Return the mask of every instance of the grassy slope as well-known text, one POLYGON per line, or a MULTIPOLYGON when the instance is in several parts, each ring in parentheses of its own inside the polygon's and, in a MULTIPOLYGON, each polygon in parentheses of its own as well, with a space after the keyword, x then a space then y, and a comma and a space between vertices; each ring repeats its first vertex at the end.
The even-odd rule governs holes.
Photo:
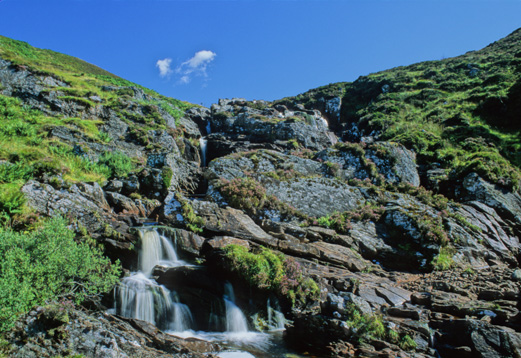
MULTIPOLYGON (((45 173, 59 173, 68 181, 95 181, 102 182, 112 175, 113 171, 107 166, 75 154, 70 146, 57 140, 50 135, 51 130, 58 125, 83 133, 89 141, 107 144, 113 140, 98 128, 104 123, 100 120, 85 119, 60 116, 48 116, 37 110, 28 108, 17 98, 8 97, 0 94, 0 162, 5 161, 16 165, 0 164, 0 218, 6 213, 12 215, 22 211, 23 199, 19 190, 25 181, 33 177, 37 177, 45 173)), ((87 108, 97 106, 90 97, 95 96, 99 97, 103 105, 111 108, 129 125, 131 133, 139 143, 145 146, 149 143, 147 136, 147 129, 168 129, 160 113, 160 109, 169 113, 175 118, 179 118, 185 110, 194 105, 163 96, 153 91, 118 77, 100 68, 79 59, 53 51, 34 48, 26 43, 0 36, 0 58, 7 60, 21 70, 27 69, 34 74, 45 76, 49 75, 66 83, 65 87, 50 87, 43 91, 57 91, 62 94, 59 98, 66 101, 74 101, 81 104, 87 108), (136 102, 144 108, 145 116, 137 116, 124 108, 127 101, 136 102), (141 88, 153 100, 137 101, 132 97, 134 92, 129 87, 141 88), (103 90, 104 85, 119 88, 112 91, 103 90)), ((109 161, 115 158, 104 158, 109 161)))
POLYGON ((521 29, 479 51, 470 52, 458 57, 436 61, 424 62, 364 76, 351 83, 337 83, 315 89, 282 101, 295 100, 310 106, 322 97, 339 96, 343 98, 341 121, 345 123, 356 122, 367 134, 374 130, 380 132, 380 139, 399 142, 416 151, 420 164, 438 163, 450 173, 450 179, 460 178, 470 171, 476 171, 493 182, 509 187, 519 188, 521 160, 521 29))

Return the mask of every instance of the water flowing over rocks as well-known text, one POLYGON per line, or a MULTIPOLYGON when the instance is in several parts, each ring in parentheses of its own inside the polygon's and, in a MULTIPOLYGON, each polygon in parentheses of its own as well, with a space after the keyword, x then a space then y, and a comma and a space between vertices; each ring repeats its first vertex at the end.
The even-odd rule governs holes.
MULTIPOLYGON (((521 197, 517 189, 492 182, 475 171, 449 183, 454 173, 438 168, 438 163, 416 164, 422 157, 409 146, 384 140, 378 131, 367 131, 361 118, 356 123, 350 98, 333 93, 306 100, 294 98, 273 102, 224 99, 208 108, 194 106, 183 111, 150 92, 134 86, 103 86, 103 93, 115 94, 114 104, 92 94, 83 101, 64 96, 69 83, 49 74, 41 74, 0 59, 0 93, 19 98, 23 104, 48 116, 99 120, 103 140, 95 140, 77 125, 54 125, 48 137, 71 147, 72 154, 96 163, 104 153, 117 151, 129 157, 138 168, 124 175, 112 175, 106 183, 66 181, 66 173, 52 172, 36 175, 21 186, 27 205, 36 215, 51 216, 60 214, 72 219, 72 228, 96 238, 111 259, 120 260, 126 272, 119 286, 101 302, 113 311, 90 311, 63 302, 31 310, 6 337, 15 357, 68 356, 76 353, 89 357, 209 357, 230 345, 228 333, 265 335, 254 330, 285 329, 284 340, 292 349, 321 357, 521 357, 521 243, 521 197), (244 262, 233 263, 249 274, 246 281, 230 262, 229 247, 244 249, 244 262), (299 299, 297 293, 305 284, 317 286, 316 296, 299 299), (280 266, 268 283, 262 281, 277 262, 280 266), (259 253, 270 259, 260 265, 259 253), (195 328, 206 331, 199 340, 195 328), (154 236, 154 244, 147 243, 147 235, 154 236), (156 120, 154 129, 144 126, 156 120), (299 280, 301 287, 290 285, 299 280)), ((249 347, 252 355, 269 356, 271 348, 249 347)), ((386 94, 390 87, 384 83, 374 83, 375 95, 386 94)))

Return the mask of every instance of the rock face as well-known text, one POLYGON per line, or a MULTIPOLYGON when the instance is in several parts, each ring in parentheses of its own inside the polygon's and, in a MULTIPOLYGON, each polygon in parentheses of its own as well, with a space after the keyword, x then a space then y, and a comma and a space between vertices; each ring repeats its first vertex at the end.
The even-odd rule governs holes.
MULTIPOLYGON (((287 324, 286 341, 297 349, 321 356, 422 357, 521 357, 521 270, 521 198, 519 191, 493 182, 474 171, 450 182, 455 172, 440 168, 440 163, 428 162, 433 153, 415 152, 428 143, 397 144, 369 126, 379 121, 356 106, 350 98, 333 91, 273 102, 253 101, 238 98, 221 100, 210 108, 188 107, 136 86, 103 85, 98 94, 70 96, 72 83, 0 59, 0 90, 3 95, 19 98, 20 103, 60 122, 50 125, 46 138, 70 150, 67 157, 95 165, 105 153, 119 152, 130 158, 135 168, 122 175, 111 174, 101 183, 67 179, 67 171, 41 169, 25 180, 21 190, 32 213, 44 216, 65 215, 79 233, 86 231, 102 244, 107 255, 121 261, 126 270, 136 270, 138 238, 134 227, 154 223, 174 242, 179 256, 199 266, 155 267, 152 276, 158 283, 176 292, 181 303, 198 307, 192 317, 200 329, 224 329, 224 324, 211 324, 211 316, 225 315, 225 280, 235 285, 237 304, 246 312, 251 327, 269 327, 267 302, 277 302, 291 324, 287 324), (230 269, 230 244, 253 255, 268 249, 277 252, 265 266, 250 255, 237 267, 253 266, 250 279, 268 276, 268 266, 282 261, 295 276, 273 277, 275 289, 242 281, 239 273, 230 269), (287 287, 300 279, 311 279, 318 286, 315 298, 298 302, 296 291, 310 287, 287 287), (75 119, 94 121, 96 130, 85 130, 75 119)), ((98 312, 82 312, 69 305, 58 311, 51 307, 39 307, 23 317, 7 337, 13 357, 66 356, 74 353, 90 357, 201 357, 220 350, 217 344, 173 338, 148 323, 98 312)), ((388 83, 370 83, 372 92, 359 94, 370 103, 391 91, 388 83)), ((6 158, 0 158, 2 169, 12 164, 6 158)), ((418 136, 431 136, 423 128, 418 136)))

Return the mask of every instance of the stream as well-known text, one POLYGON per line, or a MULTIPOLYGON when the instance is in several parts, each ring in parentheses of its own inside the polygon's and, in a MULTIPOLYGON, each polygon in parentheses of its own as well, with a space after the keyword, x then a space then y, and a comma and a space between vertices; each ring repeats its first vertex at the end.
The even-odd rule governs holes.
POLYGON ((277 309, 279 305, 266 301, 266 308, 267 315, 266 322, 267 330, 262 332, 254 329, 252 319, 248 320, 243 311, 236 303, 234 288, 229 282, 223 282, 223 293, 219 306, 224 308, 209 315, 207 325, 201 329, 195 321, 192 313, 199 309, 188 302, 181 302, 178 292, 182 293, 183 287, 178 287, 174 290, 170 290, 156 282, 152 275, 155 266, 169 267, 196 266, 178 259, 176 251, 171 240, 153 227, 143 227, 138 230, 141 245, 139 251, 137 271, 122 279, 115 291, 115 306, 112 311, 121 316, 143 320, 152 323, 167 333, 182 338, 192 337, 221 344, 225 350, 214 354, 222 358, 242 358, 299 357, 284 346, 283 333, 285 321, 284 315, 277 309), (217 328, 214 330, 203 330, 209 328, 217 328))

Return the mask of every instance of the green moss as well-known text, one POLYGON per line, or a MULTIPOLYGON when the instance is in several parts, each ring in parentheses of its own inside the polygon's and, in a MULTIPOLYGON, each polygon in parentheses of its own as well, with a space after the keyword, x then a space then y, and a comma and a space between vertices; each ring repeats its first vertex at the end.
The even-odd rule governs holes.
POLYGON ((203 231, 204 223, 204 219, 196 214, 192 206, 189 201, 183 198, 180 194, 176 194, 176 199, 181 203, 182 215, 185 222, 187 228, 191 231, 196 233, 200 233, 203 231))
POLYGON ((162 176, 163 184, 165 188, 169 188, 171 184, 171 181, 173 176, 173 172, 171 168, 164 166, 161 173, 162 176))
POLYGON ((400 348, 407 351, 414 350, 416 349, 417 345, 416 341, 408 335, 406 335, 400 340, 399 344, 400 348))
POLYGON ((348 317, 346 321, 347 326, 351 328, 352 333, 351 340, 361 342, 373 338, 385 338, 387 334, 386 329, 381 316, 370 314, 362 314, 353 303, 348 304, 346 309, 348 317))
POLYGON ((299 264, 292 257, 287 257, 281 253, 267 249, 262 247, 256 251, 250 252, 247 248, 237 245, 229 245, 224 248, 226 263, 226 269, 234 273, 250 286, 263 290, 275 292, 281 297, 286 299, 294 307, 299 307, 303 306, 308 302, 318 299, 320 292, 319 288, 315 281, 310 278, 304 277, 299 264))

